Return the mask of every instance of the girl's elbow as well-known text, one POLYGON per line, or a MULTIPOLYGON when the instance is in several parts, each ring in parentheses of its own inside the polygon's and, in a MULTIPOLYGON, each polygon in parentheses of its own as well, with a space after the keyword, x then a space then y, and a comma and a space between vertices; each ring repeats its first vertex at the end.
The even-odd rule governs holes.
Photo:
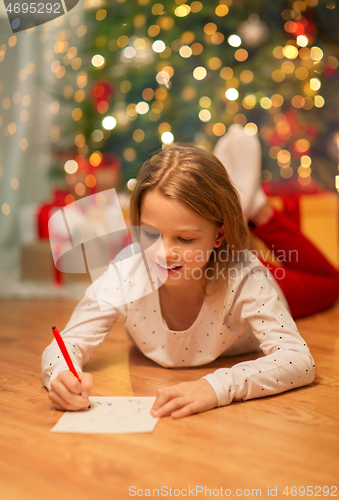
POLYGON ((316 365, 312 364, 310 369, 309 372, 309 384, 310 384, 314 381, 315 377, 315 366, 316 365))
POLYGON ((307 356, 307 358, 305 364, 305 373, 307 382, 305 383, 308 385, 312 383, 314 381, 315 377, 315 365, 314 360, 310 353, 307 356))
POLYGON ((310 352, 304 352, 306 351, 300 352, 299 350, 297 366, 298 367, 296 373, 300 382, 304 385, 309 385, 314 381, 315 377, 315 365, 314 360, 310 352))

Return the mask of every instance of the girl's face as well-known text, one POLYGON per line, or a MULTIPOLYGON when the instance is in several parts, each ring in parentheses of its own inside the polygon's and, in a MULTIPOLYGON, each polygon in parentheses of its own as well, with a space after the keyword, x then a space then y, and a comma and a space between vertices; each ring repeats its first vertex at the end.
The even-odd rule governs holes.
POLYGON ((181 203, 163 196, 159 191, 155 190, 146 193, 143 198, 140 211, 140 243, 149 265, 154 269, 161 281, 167 285, 175 286, 188 280, 202 280, 204 270, 214 248, 220 245, 224 237, 223 228, 219 228, 202 217, 198 214, 181 203), (170 270, 167 268, 175 268, 170 270), (161 243, 160 234, 162 239, 161 243))

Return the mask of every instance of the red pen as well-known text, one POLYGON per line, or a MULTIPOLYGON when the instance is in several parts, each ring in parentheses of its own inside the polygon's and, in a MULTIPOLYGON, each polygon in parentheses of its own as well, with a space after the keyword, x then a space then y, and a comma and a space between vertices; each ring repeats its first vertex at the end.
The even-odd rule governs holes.
POLYGON ((54 325, 52 328, 52 330, 55 338, 63 355, 66 362, 70 370, 79 381, 81 382, 81 381, 77 373, 70 357, 67 350, 64 342, 58 330, 54 325))

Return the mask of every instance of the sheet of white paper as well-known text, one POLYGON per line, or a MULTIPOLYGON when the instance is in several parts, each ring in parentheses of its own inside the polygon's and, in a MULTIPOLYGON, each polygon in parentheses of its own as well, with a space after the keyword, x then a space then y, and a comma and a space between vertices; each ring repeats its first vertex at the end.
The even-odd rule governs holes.
POLYGON ((160 418, 155 418, 150 415, 150 410, 155 400, 155 397, 90 397, 91 407, 88 409, 76 412, 68 411, 61 417, 57 423, 50 431, 52 432, 83 433, 131 433, 152 432, 160 418))

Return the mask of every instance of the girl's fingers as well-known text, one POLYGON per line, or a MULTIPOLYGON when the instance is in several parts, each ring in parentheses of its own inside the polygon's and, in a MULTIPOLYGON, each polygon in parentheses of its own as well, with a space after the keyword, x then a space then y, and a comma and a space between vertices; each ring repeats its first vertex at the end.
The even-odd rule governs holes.
POLYGON ((60 405, 63 409, 70 410, 77 410, 82 409, 88 407, 90 403, 88 398, 85 398, 80 395, 75 394, 69 391, 70 390, 61 383, 55 383, 50 391, 49 395, 53 402, 55 402, 60 405))
POLYGON ((178 418, 182 418, 198 412, 200 410, 195 409, 193 405, 194 404, 188 404, 183 407, 182 408, 171 413, 171 417, 175 419, 178 418))
POLYGON ((59 410, 63 409, 58 402, 54 400, 54 395, 53 395, 50 393, 48 394, 54 408, 54 409, 59 410))
POLYGON ((65 403, 59 395, 54 391, 50 391, 48 395, 50 399, 52 402, 54 408, 58 410, 63 410, 68 409, 65 407, 65 403))
POLYGON ((157 394, 158 394, 152 408, 152 410, 159 410, 162 406, 173 398, 182 396, 178 390, 175 386, 171 387, 166 387, 158 388, 157 390, 157 394))
POLYGON ((62 410, 76 411, 84 409, 90 405, 89 396, 93 387, 93 377, 90 373, 77 372, 81 381, 81 382, 76 378, 72 372, 68 370, 63 370, 51 383, 51 388, 49 395, 55 409, 62 410))
POLYGON ((168 415, 169 415, 174 411, 179 409, 183 407, 186 403, 184 398, 180 396, 181 397, 176 397, 171 399, 159 408, 153 411, 152 410, 152 415, 156 417, 162 417, 168 415))
POLYGON ((88 407, 90 403, 89 400, 86 400, 80 396, 75 396, 76 399, 69 398, 68 396, 66 400, 54 391, 49 392, 49 396, 53 404, 54 408, 60 410, 77 411, 88 407), (80 402, 79 400, 80 397, 80 402))
MULTIPOLYGON (((71 392, 80 395, 83 389, 81 383, 70 371, 64 371, 59 374, 59 375, 55 380, 55 384, 60 384, 64 386, 71 392)), ((50 385, 52 386, 53 381, 50 385)), ((83 374, 78 374, 81 375, 83 374)))
POLYGON ((157 396, 150 413, 155 417, 161 417, 170 414, 174 418, 179 418, 210 409, 215 408, 218 404, 218 400, 215 392, 209 383, 203 379, 198 379, 200 380, 189 382, 184 382, 174 386, 159 388, 157 391, 157 396))
POLYGON ((62 401, 60 397, 59 397, 55 394, 49 394, 50 399, 52 403, 53 408, 57 410, 62 410, 64 411, 69 409, 65 407, 65 403, 62 401))
POLYGON ((82 389, 81 395, 86 398, 90 395, 93 388, 93 377, 90 373, 86 372, 78 372, 79 377, 81 380, 81 391, 82 389))

